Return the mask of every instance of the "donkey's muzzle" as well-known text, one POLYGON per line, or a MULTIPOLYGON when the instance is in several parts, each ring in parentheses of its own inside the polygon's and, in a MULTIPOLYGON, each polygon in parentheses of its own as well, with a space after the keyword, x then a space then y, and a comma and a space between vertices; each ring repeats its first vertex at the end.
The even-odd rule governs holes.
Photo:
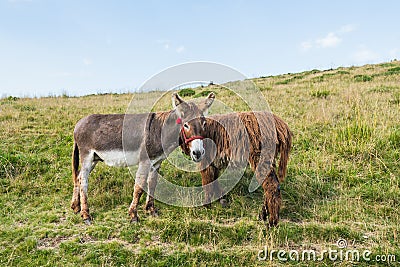
POLYGON ((202 151, 196 150, 197 151, 193 151, 191 152, 191 156, 193 160, 193 161, 197 162, 201 161, 205 153, 204 148, 202 151))
POLYGON ((198 139, 191 141, 190 151, 190 155, 193 161, 198 162, 202 160, 205 153, 205 150, 203 146, 203 141, 198 139))

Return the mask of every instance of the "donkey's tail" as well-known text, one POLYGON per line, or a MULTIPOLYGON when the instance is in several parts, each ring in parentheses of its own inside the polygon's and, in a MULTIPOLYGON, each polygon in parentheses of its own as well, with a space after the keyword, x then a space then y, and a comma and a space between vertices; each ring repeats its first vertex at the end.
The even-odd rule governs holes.
POLYGON ((79 169, 78 171, 79 165, 79 151, 78 146, 76 142, 74 142, 74 144, 72 156, 72 171, 73 181, 77 181, 77 178, 79 174, 79 169))
POLYGON ((287 166, 292 145, 292 133, 289 128, 287 124, 280 118, 274 114, 275 124, 277 134, 278 142, 277 149, 277 153, 280 152, 280 158, 278 171, 279 181, 283 182, 286 175, 287 170, 287 166))

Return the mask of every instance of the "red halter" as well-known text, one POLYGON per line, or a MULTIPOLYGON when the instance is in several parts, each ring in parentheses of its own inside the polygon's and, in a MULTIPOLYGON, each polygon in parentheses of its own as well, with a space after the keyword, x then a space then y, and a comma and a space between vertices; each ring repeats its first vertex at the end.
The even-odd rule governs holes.
MULTIPOLYGON (((204 138, 205 137, 199 136, 193 136, 189 138, 187 138, 187 137, 184 130, 183 126, 182 125, 181 130, 184 140, 184 143, 187 144, 192 141, 198 139, 203 140, 204 138)), ((182 119, 180 118, 179 117, 176 121, 177 124, 182 124, 182 119)))

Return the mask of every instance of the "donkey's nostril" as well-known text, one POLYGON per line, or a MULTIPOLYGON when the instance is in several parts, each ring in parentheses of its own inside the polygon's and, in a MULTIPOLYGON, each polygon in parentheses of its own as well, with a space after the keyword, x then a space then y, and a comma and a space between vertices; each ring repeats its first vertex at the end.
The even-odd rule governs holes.
POLYGON ((201 155, 201 151, 197 150, 193 151, 192 150, 192 155, 194 158, 195 159, 199 159, 200 158, 202 154, 201 155))

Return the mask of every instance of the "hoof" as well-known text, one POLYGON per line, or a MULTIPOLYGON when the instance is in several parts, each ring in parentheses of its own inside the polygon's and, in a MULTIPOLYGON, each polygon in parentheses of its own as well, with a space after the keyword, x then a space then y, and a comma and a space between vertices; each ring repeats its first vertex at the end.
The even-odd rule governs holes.
POLYGON ((144 209, 147 211, 150 211, 154 209, 155 209, 154 206, 154 204, 148 203, 147 202, 144 209))
POLYGON ((259 214, 259 220, 262 221, 266 221, 267 215, 267 214, 264 208, 263 208, 259 214))
POLYGON ((74 207, 76 208, 72 208, 74 213, 77 214, 81 211, 80 207, 74 207))
POLYGON ((155 209, 150 212, 150 213, 152 217, 159 217, 159 213, 158 210, 155 209))
POLYGON ((71 208, 75 214, 79 213, 81 211, 80 204, 71 204, 71 208))
POLYGON ((90 218, 88 218, 84 220, 84 223, 89 226, 90 224, 91 226, 91 222, 90 218))
POLYGON ((211 208, 211 203, 207 203, 209 204, 203 204, 203 207, 208 209, 211 208))
POLYGON ((139 223, 139 218, 138 217, 135 217, 131 218, 130 222, 131 224, 135 224, 139 223))
POLYGON ((270 220, 269 223, 269 227, 272 227, 270 228, 275 227, 278 225, 278 221, 276 220, 270 220))
POLYGON ((228 205, 228 203, 226 199, 220 199, 220 203, 223 208, 226 208, 228 205))
POLYGON ((272 228, 273 228, 277 227, 278 223, 274 222, 275 223, 269 223, 269 227, 272 228))

